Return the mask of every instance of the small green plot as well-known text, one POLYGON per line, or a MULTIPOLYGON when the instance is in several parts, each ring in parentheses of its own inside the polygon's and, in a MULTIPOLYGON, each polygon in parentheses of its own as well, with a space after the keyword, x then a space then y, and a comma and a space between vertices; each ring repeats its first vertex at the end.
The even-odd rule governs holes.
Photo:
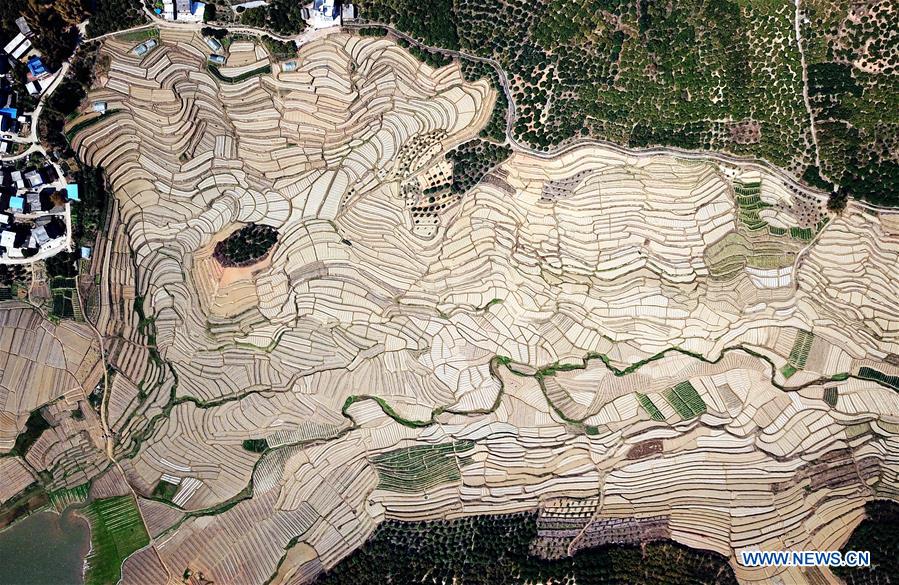
POLYGON ((440 484, 461 479, 460 468, 472 462, 468 457, 458 457, 458 454, 474 449, 474 441, 458 441, 453 443, 418 446, 399 449, 378 455, 371 459, 377 470, 380 480, 377 488, 397 492, 417 492, 428 489, 440 484))
POLYGON ((648 396, 641 393, 637 393, 637 398, 641 406, 650 416, 652 420, 659 421, 664 421, 665 417, 648 396))
POLYGON ((161 479, 156 485, 152 493, 153 496, 159 498, 169 501, 171 501, 177 492, 179 487, 178 485, 161 479))
POLYGON ((781 369, 781 373, 787 378, 791 377, 797 371, 803 369, 805 365, 814 340, 814 335, 810 332, 803 330, 799 330, 790 353, 788 357, 787 362, 781 369))
POLYGON ((838 399, 838 387, 829 387, 824 390, 823 397, 824 401, 831 407, 836 407, 838 399))
POLYGON ((74 317, 75 312, 73 302, 73 296, 72 291, 55 291, 53 294, 53 314, 60 318, 69 318, 74 317))
POLYGON ((761 183, 757 181, 749 183, 744 183, 740 181, 734 181, 734 190, 738 198, 750 198, 754 196, 758 200, 758 196, 761 192, 761 183))
POLYGON ((265 451, 268 447, 266 439, 261 438, 257 439, 247 439, 242 442, 242 447, 246 450, 255 453, 261 453, 265 451))
POLYGON ((694 387, 689 381, 685 381, 678 384, 664 392, 665 397, 683 419, 690 419, 706 412, 706 405, 694 387))
POLYGON ((790 228, 790 233, 791 237, 804 241, 810 241, 814 236, 815 231, 811 228, 802 228, 794 226, 790 228))

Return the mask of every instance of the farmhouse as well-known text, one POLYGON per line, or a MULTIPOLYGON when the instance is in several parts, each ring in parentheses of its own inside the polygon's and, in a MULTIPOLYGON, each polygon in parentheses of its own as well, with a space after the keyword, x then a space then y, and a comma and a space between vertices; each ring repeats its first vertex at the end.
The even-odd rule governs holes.
POLYGON ((4 46, 3 50, 14 59, 20 59, 31 47, 31 42, 24 36, 26 35, 20 33, 4 46))

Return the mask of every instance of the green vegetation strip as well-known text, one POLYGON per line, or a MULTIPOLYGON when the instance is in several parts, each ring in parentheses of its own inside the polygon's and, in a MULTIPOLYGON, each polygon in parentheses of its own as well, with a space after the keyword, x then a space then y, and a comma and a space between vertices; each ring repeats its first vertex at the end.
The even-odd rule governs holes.
POLYGON ((104 585, 117 583, 121 577, 121 565, 126 558, 149 543, 149 538, 143 523, 137 506, 132 496, 121 496, 96 500, 85 507, 82 512, 89 519, 91 534, 91 549, 86 559, 85 585, 104 585))
POLYGON ((412 428, 420 428, 428 426, 432 424, 434 416, 439 412, 433 411, 431 419, 426 421, 405 419, 401 416, 383 399, 379 397, 368 395, 354 395, 347 398, 342 408, 342 413, 352 420, 347 411, 349 407, 358 402, 365 400, 372 400, 378 403, 384 413, 388 416, 404 426, 412 428))
POLYGON ((271 73, 272 70, 270 65, 266 65, 262 67, 249 71, 233 77, 222 74, 218 66, 211 63, 206 66, 207 68, 212 75, 224 83, 238 83, 259 75, 271 73))
POLYGON ((85 120, 71 127, 65 134, 67 141, 71 143, 75 136, 82 131, 108 118, 113 114, 120 110, 112 109, 101 115, 98 115, 87 120, 85 120))
POLYGON ((863 379, 872 380, 879 382, 899 391, 899 376, 889 375, 883 373, 878 370, 865 366, 864 366, 859 369, 858 377, 863 379))
POLYGON ((159 38, 159 30, 154 27, 144 29, 128 32, 116 35, 116 40, 127 42, 139 43, 152 38, 159 38))
POLYGON ((457 460, 457 454, 474 449, 474 441, 457 441, 453 443, 416 446, 394 450, 376 456, 371 459, 378 472, 380 480, 377 488, 397 492, 419 492, 440 484, 460 480, 460 467, 470 463, 471 459, 463 457, 457 460))

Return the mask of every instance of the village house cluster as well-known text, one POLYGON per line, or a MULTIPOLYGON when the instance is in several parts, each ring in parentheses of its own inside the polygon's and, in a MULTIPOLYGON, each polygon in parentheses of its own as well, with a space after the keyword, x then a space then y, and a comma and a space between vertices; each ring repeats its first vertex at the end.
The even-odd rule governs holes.
POLYGON ((71 246, 71 202, 80 200, 78 185, 68 183, 56 165, 48 162, 41 166, 30 164, 21 168, 12 164, 0 166, 0 263, 26 262, 49 257, 71 246))
MULTIPOLYGON (((15 68, 10 66, 16 62, 21 62, 27 64, 27 73, 24 86, 30 95, 36 97, 41 95, 52 82, 55 75, 47 69, 38 50, 32 44, 31 39, 33 32, 23 16, 16 20, 16 24, 19 31, 17 35, 10 40, 3 46, 0 67, 0 75, 10 76, 15 74, 15 68)), ((0 103, 3 103, 3 92, 0 88, 0 103)))
POLYGON ((167 20, 183 22, 204 22, 205 3, 192 0, 162 0, 156 3, 154 12, 167 20))
POLYGON ((50 257, 65 249, 71 249, 71 202, 79 200, 78 184, 69 184, 59 165, 48 160, 35 135, 33 118, 35 102, 52 83, 57 72, 49 71, 31 40, 32 30, 23 17, 16 20, 18 33, 0 48, 0 263, 26 263, 50 257))
POLYGON ((353 3, 340 3, 335 0, 314 0, 312 3, 302 8, 302 15, 312 29, 326 28, 334 26, 340 26, 343 20, 353 20, 356 16, 356 11, 353 3))

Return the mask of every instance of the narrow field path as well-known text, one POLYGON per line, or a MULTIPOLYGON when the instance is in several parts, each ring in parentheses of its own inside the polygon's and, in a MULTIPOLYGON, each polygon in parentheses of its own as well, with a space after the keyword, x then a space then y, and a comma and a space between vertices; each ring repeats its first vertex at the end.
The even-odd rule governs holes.
POLYGON ((809 117, 810 130, 814 151, 816 168, 818 168, 819 175, 827 181, 833 184, 833 181, 825 175, 822 169, 820 155, 820 150, 817 137, 814 114, 810 103, 808 89, 808 71, 801 33, 801 0, 794 0, 794 32, 800 57, 802 81, 802 88, 804 104, 809 117))

